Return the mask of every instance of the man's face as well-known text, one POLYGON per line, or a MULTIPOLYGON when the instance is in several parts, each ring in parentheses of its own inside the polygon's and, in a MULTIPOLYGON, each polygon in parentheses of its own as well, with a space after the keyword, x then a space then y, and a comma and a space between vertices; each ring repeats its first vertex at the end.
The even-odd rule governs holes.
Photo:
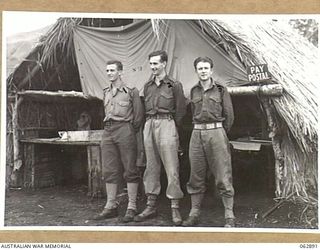
POLYGON ((149 59, 150 67, 152 71, 153 75, 157 76, 162 74, 164 72, 166 64, 166 62, 161 62, 161 57, 159 54, 158 56, 154 56, 149 59))
POLYGON ((119 79, 122 72, 123 71, 119 71, 116 64, 109 64, 111 65, 107 65, 106 69, 107 75, 110 81, 113 82, 114 82, 119 79))
POLYGON ((206 62, 199 62, 196 66, 196 72, 198 76, 201 81, 205 81, 211 78, 212 74, 213 74, 213 70, 210 66, 210 63, 206 62))

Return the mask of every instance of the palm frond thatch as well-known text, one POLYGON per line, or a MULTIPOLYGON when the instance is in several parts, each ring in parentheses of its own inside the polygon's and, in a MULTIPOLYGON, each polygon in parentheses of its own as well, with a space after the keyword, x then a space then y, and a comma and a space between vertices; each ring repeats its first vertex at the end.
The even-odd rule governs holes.
POLYGON ((71 59, 75 65, 76 61, 73 42, 73 31, 76 25, 78 25, 83 20, 80 18, 60 18, 50 30, 42 37, 40 41, 43 46, 42 57, 41 55, 40 63, 50 67, 58 63, 59 54, 63 53, 65 58, 71 59))

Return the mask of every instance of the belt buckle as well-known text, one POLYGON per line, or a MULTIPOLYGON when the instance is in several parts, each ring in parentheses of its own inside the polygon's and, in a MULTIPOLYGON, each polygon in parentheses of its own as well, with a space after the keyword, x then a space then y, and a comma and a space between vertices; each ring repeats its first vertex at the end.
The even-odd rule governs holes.
POLYGON ((218 125, 215 121, 214 123, 208 124, 208 129, 214 129, 218 128, 218 125))

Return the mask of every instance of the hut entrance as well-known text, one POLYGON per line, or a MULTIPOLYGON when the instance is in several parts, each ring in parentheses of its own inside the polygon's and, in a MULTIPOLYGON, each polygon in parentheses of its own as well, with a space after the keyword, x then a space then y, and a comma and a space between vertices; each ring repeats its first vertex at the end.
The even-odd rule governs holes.
POLYGON ((234 124, 229 134, 230 141, 232 146, 232 155, 233 173, 234 187, 238 193, 247 193, 256 192, 273 195, 275 188, 274 178, 275 174, 274 167, 275 161, 271 141, 268 137, 267 126, 267 122, 259 101, 256 96, 232 96, 235 118, 234 124))

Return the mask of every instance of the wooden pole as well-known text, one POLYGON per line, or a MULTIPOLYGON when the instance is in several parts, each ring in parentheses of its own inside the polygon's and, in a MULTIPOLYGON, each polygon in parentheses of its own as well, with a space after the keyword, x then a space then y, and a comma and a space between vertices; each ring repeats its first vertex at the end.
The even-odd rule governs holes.
MULTIPOLYGON (((278 84, 267 84, 269 85, 255 86, 243 86, 237 87, 231 86, 227 87, 228 92, 232 95, 238 96, 239 95, 249 95, 272 96, 281 96, 283 91, 282 85, 278 84)), ((90 97, 85 95, 81 92, 73 91, 53 91, 31 90, 26 90, 24 91, 18 92, 18 95, 23 96, 28 96, 38 98, 43 98, 43 96, 46 101, 48 99, 45 97, 52 97, 73 98, 92 99, 101 100, 96 97, 90 97)))
POLYGON ((270 96, 281 96, 283 91, 283 89, 281 85, 279 84, 266 84, 268 85, 256 86, 249 86, 231 87, 227 87, 227 89, 231 96, 232 95, 251 95, 270 96))
POLYGON ((281 183, 283 172, 284 162, 284 158, 280 145, 280 138, 279 131, 278 127, 274 118, 275 112, 272 111, 272 107, 270 103, 268 98, 261 98, 261 101, 264 108, 266 112, 268 125, 269 127, 269 137, 272 141, 272 145, 275 157, 275 179, 276 189, 275 193, 278 198, 282 195, 281 188, 281 183))
POLYGON ((21 103, 23 100, 23 98, 19 98, 18 95, 17 96, 16 94, 15 101, 13 108, 12 117, 12 121, 13 141, 13 171, 16 171, 20 169, 22 165, 22 161, 20 156, 19 147, 19 137, 18 126, 19 128, 18 119, 18 113, 19 107, 21 103))
POLYGON ((294 192, 292 192, 292 193, 283 199, 271 208, 265 212, 262 216, 263 219, 270 215, 272 213, 278 208, 286 201, 291 198, 294 194, 294 192))
POLYGON ((51 91, 33 90, 27 90, 19 92, 18 91, 18 95, 22 96, 37 97, 61 97, 65 98, 66 97, 73 98, 92 99, 99 99, 97 98, 93 98, 86 96, 81 92, 73 91, 51 91))

